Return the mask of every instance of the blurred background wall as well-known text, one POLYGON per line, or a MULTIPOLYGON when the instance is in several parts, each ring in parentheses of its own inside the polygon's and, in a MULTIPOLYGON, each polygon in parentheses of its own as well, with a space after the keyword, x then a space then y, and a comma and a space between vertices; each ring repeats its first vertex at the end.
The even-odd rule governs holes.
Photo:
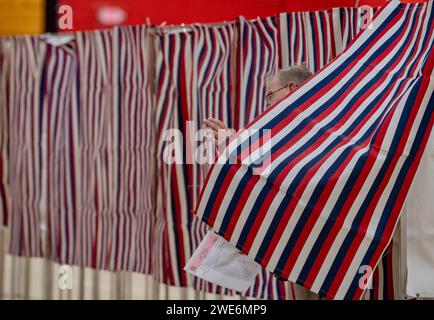
MULTIPOLYGON (((63 5, 69 5, 73 10, 73 28, 69 31, 100 29, 122 24, 143 24, 149 21, 154 24, 176 24, 201 22, 199 23, 230 21, 241 15, 248 19, 269 16, 281 12, 322 10, 334 7, 351 7, 357 5, 361 6, 366 4, 375 7, 383 5, 388 0, 314 0, 304 1, 282 0, 186 0, 180 1, 174 0, 59 0, 0 0, 0 35, 25 34, 35 34, 50 31, 55 31, 58 8, 63 5)), ((416 0, 404 0, 409 3, 416 0)))
POLYGON ((45 4, 45 0, 0 0, 0 35, 11 34, 33 34, 40 33, 45 31, 45 23, 46 17, 45 13, 46 9, 45 4))

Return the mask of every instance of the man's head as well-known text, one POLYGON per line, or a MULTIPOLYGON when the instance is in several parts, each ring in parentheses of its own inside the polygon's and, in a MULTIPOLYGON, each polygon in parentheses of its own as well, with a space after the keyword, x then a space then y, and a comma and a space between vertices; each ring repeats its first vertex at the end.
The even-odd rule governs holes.
POLYGON ((287 69, 280 70, 271 76, 267 79, 266 92, 266 98, 268 105, 271 105, 282 99, 309 78, 313 73, 303 64, 299 65, 293 66, 287 69))

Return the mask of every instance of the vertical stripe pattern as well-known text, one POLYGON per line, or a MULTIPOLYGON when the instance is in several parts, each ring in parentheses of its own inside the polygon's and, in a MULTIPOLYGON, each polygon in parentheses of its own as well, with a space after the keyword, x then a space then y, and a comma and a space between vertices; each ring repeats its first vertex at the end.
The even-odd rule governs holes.
POLYGON ((9 123, 9 171, 11 202, 9 223, 11 236, 9 249, 12 254, 28 256, 42 256, 41 234, 42 214, 47 212, 47 199, 46 180, 42 176, 41 167, 45 157, 44 151, 41 147, 47 136, 47 123, 43 121, 43 113, 46 103, 45 79, 44 75, 45 65, 49 58, 46 54, 47 44, 39 38, 33 37, 17 37, 10 40, 11 54, 9 58, 10 66, 8 95, 9 123))
POLYGON ((153 98, 151 94, 151 75, 149 71, 150 43, 148 28, 144 26, 120 27, 112 30, 77 33, 77 50, 80 88, 77 93, 77 101, 75 106, 73 124, 75 179, 77 202, 79 208, 76 235, 74 243, 79 264, 96 268, 150 273, 152 269, 152 245, 154 210, 154 176, 155 168, 154 153, 153 98))
POLYGON ((334 55, 340 54, 350 43, 359 32, 365 28, 369 27, 369 25, 378 9, 366 6, 361 8, 346 7, 344 8, 336 8, 330 9, 332 27, 333 33, 332 31, 334 50, 334 55))
POLYGON ((279 16, 279 41, 280 45, 279 64, 280 68, 287 68, 294 65, 305 63, 313 73, 327 64, 332 57, 332 26, 329 15, 327 11, 317 11, 315 12, 301 12, 281 13, 279 16))
MULTIPOLYGON (((155 241, 155 263, 154 274, 159 281, 179 286, 192 286, 196 289, 215 293, 234 294, 231 290, 224 289, 191 276, 182 270, 186 261, 208 231, 208 227, 192 214, 194 208, 197 204, 198 195, 209 167, 206 162, 201 163, 197 157, 199 151, 211 151, 201 138, 200 127, 203 120, 210 117, 221 119, 230 126, 243 126, 263 110, 257 108, 258 103, 263 104, 265 74, 275 70, 277 62, 276 37, 276 28, 274 19, 250 22, 243 19, 235 23, 212 26, 192 25, 187 29, 167 28, 160 33, 157 40, 157 81, 156 124, 157 128, 158 162, 158 193, 155 241), (238 82, 233 79, 238 79, 245 85, 233 90, 238 82), (172 163, 174 153, 182 163, 172 163), (238 110, 241 103, 243 104, 243 116, 238 110), (237 46, 241 38, 244 33, 242 45, 237 46)), ((269 272, 263 271, 246 295, 261 298, 290 298, 290 286, 275 279, 269 272)))
POLYGON ((235 99, 236 103, 233 112, 233 119, 232 128, 238 130, 253 120, 266 108, 265 93, 265 82, 267 76, 277 71, 278 63, 278 58, 277 23, 275 17, 271 17, 266 19, 258 19, 249 21, 242 17, 237 20, 236 26, 238 37, 237 49, 236 74, 236 82, 237 90, 235 99))

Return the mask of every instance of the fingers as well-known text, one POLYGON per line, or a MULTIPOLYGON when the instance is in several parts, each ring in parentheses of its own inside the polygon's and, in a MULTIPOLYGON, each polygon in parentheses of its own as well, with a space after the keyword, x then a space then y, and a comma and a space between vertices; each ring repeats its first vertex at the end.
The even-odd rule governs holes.
POLYGON ((228 129, 227 125, 222 121, 214 118, 209 118, 208 120, 214 123, 220 127, 222 129, 228 129))
POLYGON ((222 129, 219 125, 214 122, 209 120, 210 119, 205 119, 204 122, 208 127, 214 130, 219 130, 219 129, 221 130, 222 129))
POLYGON ((208 126, 217 129, 222 129, 227 130, 228 128, 226 124, 222 121, 214 118, 210 118, 206 119, 202 122, 204 123, 208 126))

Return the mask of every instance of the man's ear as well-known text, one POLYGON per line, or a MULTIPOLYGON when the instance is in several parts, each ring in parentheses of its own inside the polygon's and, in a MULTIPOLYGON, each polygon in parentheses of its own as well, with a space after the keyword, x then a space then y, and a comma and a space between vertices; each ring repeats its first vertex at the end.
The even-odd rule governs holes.
POLYGON ((295 82, 293 81, 291 81, 288 85, 288 87, 291 92, 295 90, 297 86, 295 82))

